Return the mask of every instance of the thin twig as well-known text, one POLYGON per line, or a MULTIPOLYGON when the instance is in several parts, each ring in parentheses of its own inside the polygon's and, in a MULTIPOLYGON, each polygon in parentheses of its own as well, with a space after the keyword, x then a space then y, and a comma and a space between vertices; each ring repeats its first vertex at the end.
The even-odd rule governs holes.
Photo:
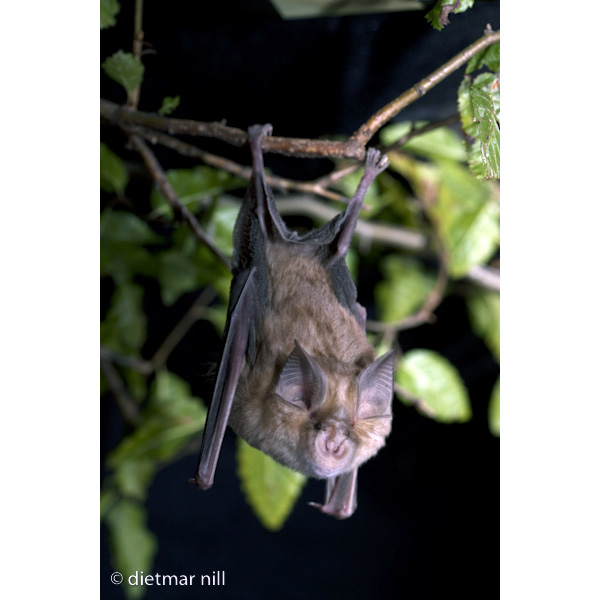
POLYGON ((201 318, 205 312, 207 307, 217 295, 213 288, 207 287, 203 291, 187 312, 171 331, 149 361, 155 371, 165 364, 172 351, 183 338, 195 322, 201 318))
MULTIPOLYGON (((142 26, 143 20, 143 0, 136 0, 135 4, 134 25, 133 56, 138 60, 141 60, 144 35, 142 26)), ((131 109, 135 110, 138 106, 140 96, 141 82, 133 91, 128 99, 127 106, 131 109)))
MULTIPOLYGON (((182 141, 167 134, 142 126, 132 127, 126 126, 122 128, 129 133, 134 133, 144 138, 153 144, 158 143, 175 151, 182 155, 199 159, 204 163, 215 168, 226 171, 247 180, 251 179, 252 169, 230 160, 205 151, 193 145, 182 141)), ((343 196, 336 192, 329 191, 316 182, 303 182, 266 174, 266 180, 271 187, 283 191, 296 191, 314 194, 335 201, 344 201, 343 196)))
POLYGON ((158 161, 143 139, 136 135, 131 135, 130 140, 132 145, 141 155, 148 169, 152 175, 160 190, 164 195, 176 214, 181 216, 190 226, 197 238, 202 241, 217 258, 230 270, 230 260, 223 254, 201 227, 196 218, 187 207, 182 204, 166 176, 158 161))
POLYGON ((105 354, 101 352, 101 369, 112 392, 119 410, 125 422, 135 426, 139 423, 140 415, 138 406, 134 399, 129 394, 127 388, 114 365, 105 354))
MULTIPOLYGON (((383 154, 399 148, 404 145, 413 138, 436 129, 450 125, 460 120, 460 115, 457 113, 452 116, 447 118, 418 128, 414 128, 406 134, 388 146, 375 145, 380 149, 383 154)), ((363 164, 354 162, 348 165, 344 165, 317 179, 312 182, 315 186, 325 189, 347 176, 361 168, 363 164)))
POLYGON ((436 85, 467 62, 476 54, 485 48, 500 40, 500 31, 487 33, 432 73, 378 111, 350 137, 347 143, 363 149, 376 132, 407 106, 424 95, 436 85))
MULTIPOLYGON (((135 357, 126 356, 116 353, 105 347, 101 346, 101 358, 104 365, 113 370, 106 376, 113 378, 108 381, 113 383, 116 392, 120 391, 118 376, 112 364, 118 364, 134 370, 144 375, 149 375, 164 365, 172 352, 196 321, 202 318, 206 311, 207 306, 212 302, 217 293, 211 288, 206 287, 188 310, 167 336, 151 358, 147 360, 135 357)), ((122 404, 128 404, 125 399, 122 404)))

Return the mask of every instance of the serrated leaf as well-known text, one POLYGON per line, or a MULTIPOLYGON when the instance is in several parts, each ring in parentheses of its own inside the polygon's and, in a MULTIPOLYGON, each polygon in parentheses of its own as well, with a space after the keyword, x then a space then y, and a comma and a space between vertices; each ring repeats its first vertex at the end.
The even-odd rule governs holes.
POLYGON ((472 82, 469 77, 465 77, 458 88, 458 105, 463 130, 467 135, 465 142, 467 149, 467 159, 471 170, 479 179, 499 178, 500 172, 500 145, 498 124, 500 120, 500 98, 495 73, 483 73, 472 82))
POLYGON ((427 209, 434 219, 440 236, 449 255, 449 271, 451 276, 457 278, 463 277, 473 267, 487 262, 495 253, 499 244, 499 206, 493 195, 491 184, 477 180, 466 168, 458 164, 448 163, 440 163, 439 185, 437 203, 427 209))
POLYGON ((105 29, 115 25, 116 23, 116 16, 120 11, 120 5, 118 0, 100 0, 100 30, 105 29))
POLYGON ((132 53, 126 53, 119 49, 115 54, 105 60, 102 66, 105 73, 112 79, 123 86, 129 96, 142 83, 144 74, 144 66, 140 60, 135 57, 132 53))
POLYGON ((462 423, 470 420, 472 415, 468 393, 456 368, 445 358, 433 351, 417 349, 407 352, 395 373, 395 379, 398 385, 421 400, 425 405, 428 415, 432 414, 435 420, 445 423, 462 423))
POLYGON ((488 410, 488 420, 489 428, 492 434, 498 437, 500 436, 500 378, 498 378, 491 395, 488 410))
POLYGON ((121 496, 145 500, 148 488, 156 471, 163 462, 171 459, 196 435, 203 429, 207 411, 200 399, 191 395, 189 384, 162 368, 157 374, 152 386, 148 402, 142 413, 140 422, 131 434, 124 438, 109 455, 106 461, 106 466, 113 471, 112 486, 117 488, 121 496))
POLYGON ((468 63, 465 73, 468 74, 486 66, 492 71, 498 72, 500 65, 500 42, 497 42, 482 50, 472 57, 468 63))
MULTIPOLYGON (((189 169, 171 169, 166 172, 167 179, 172 186, 182 205, 188 207, 192 212, 196 211, 203 200, 219 195, 227 191, 241 187, 245 187, 248 183, 224 171, 219 170, 203 165, 189 169)), ((163 216, 172 217, 172 210, 163 194, 155 188, 151 194, 151 203, 154 209, 150 216, 163 216)))
POLYGON ((122 160, 116 154, 111 151, 105 143, 100 142, 100 185, 102 190, 111 193, 123 194, 129 180, 129 176, 122 160))
MULTIPOLYGON (((459 135, 449 127, 440 127, 430 131, 416 136, 412 138, 401 147, 403 151, 410 152, 423 157, 433 159, 446 159, 458 161, 464 161, 466 157, 465 148, 459 135)), ((386 127, 380 132, 380 139, 386 146, 391 145, 411 131, 413 126, 418 129, 428 124, 424 121, 395 123, 386 127)))
POLYGON ((109 531, 109 542, 111 549, 112 562, 115 570, 123 574, 122 588, 128 600, 136 600, 142 597, 145 592, 144 586, 133 586, 128 583, 129 576, 137 571, 151 572, 152 567, 157 550, 156 537, 148 530, 146 511, 142 505, 134 500, 123 498, 108 510, 104 519, 109 531))
POLYGON ((465 11, 473 6, 475 0, 462 0, 459 2, 455 2, 455 0, 438 0, 434 7, 425 15, 426 20, 437 30, 441 31, 443 27, 449 23, 448 16, 453 13, 458 14, 465 11), (457 4, 456 8, 451 9, 453 4, 457 4))
POLYGON ((435 285, 435 278, 423 268, 420 262, 414 259, 397 255, 391 255, 382 260, 381 267, 384 277, 375 287, 375 300, 380 320, 387 322, 394 322, 399 321, 411 315, 419 309, 435 285))
POLYGON ((138 353, 146 338, 146 318, 142 307, 143 295, 143 290, 138 284, 127 282, 118 286, 114 292, 110 308, 105 319, 101 324, 101 343, 112 350, 126 355, 138 353))
POLYGON ((483 168, 474 170, 475 174, 483 179, 500 179, 500 133, 494 107, 491 90, 487 90, 482 87, 473 85, 471 88, 470 93, 473 106, 473 110, 477 125, 477 136, 480 146, 481 162, 477 164, 483 168))
POLYGON ((497 292, 476 290, 471 292, 467 299, 467 307, 472 327, 475 333, 482 338, 498 362, 500 359, 500 296, 497 292))
POLYGON ((237 459, 238 463, 238 473, 246 500, 265 528, 273 531, 280 530, 290 513, 306 482, 306 477, 280 465, 263 453, 250 446, 238 437, 237 459))
POLYGON ((180 102, 180 96, 170 97, 167 96, 163 99, 161 107, 158 111, 158 114, 163 115, 169 115, 179 106, 180 102))

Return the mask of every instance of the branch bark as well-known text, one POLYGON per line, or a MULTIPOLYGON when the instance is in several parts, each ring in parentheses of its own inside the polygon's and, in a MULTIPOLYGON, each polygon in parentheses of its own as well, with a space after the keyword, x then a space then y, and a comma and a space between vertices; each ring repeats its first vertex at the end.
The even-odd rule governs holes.
MULTIPOLYGON (((467 62, 478 52, 500 40, 500 31, 488 33, 462 51, 449 61, 382 108, 365 122, 356 132, 345 141, 279 137, 265 137, 262 142, 263 151, 299 157, 349 158, 363 161, 366 150, 366 145, 380 128, 387 123, 403 109, 419 98, 467 62)), ((179 119, 133 110, 129 106, 122 107, 107 100, 101 99, 101 117, 110 123, 123 126, 144 126, 173 135, 178 134, 216 138, 236 146, 244 146, 248 140, 246 131, 216 122, 204 122, 185 119, 179 119)))

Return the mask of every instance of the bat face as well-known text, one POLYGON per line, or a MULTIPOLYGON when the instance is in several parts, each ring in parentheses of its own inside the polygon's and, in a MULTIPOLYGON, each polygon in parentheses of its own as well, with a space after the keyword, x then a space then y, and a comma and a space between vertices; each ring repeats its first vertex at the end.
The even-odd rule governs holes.
POLYGON ((377 358, 363 331, 367 312, 357 302, 357 292, 345 262, 364 197, 374 178, 387 167, 387 158, 371 148, 367 153, 364 175, 345 212, 324 225, 304 235, 289 231, 278 213, 264 174, 261 139, 270 133, 270 126, 253 126, 249 131, 254 172, 234 228, 233 276, 225 335, 225 344, 205 428, 195 483, 204 490, 211 486, 225 429, 228 423, 238 435, 285 466, 311 477, 327 480, 325 505, 314 504, 323 512, 341 518, 349 517, 356 508, 357 468, 378 452, 391 429, 394 351, 377 358))
POLYGON ((327 269, 320 264, 318 257, 306 252, 298 256, 298 249, 290 245, 277 245, 266 250, 270 281, 269 305, 260 336, 261 342, 254 364, 246 364, 241 375, 229 423, 237 434, 281 463, 310 477, 329 478, 354 469, 371 457, 382 447, 391 427, 391 395, 388 390, 392 383, 393 355, 387 355, 383 360, 375 361, 375 353, 355 318, 336 298, 327 269))

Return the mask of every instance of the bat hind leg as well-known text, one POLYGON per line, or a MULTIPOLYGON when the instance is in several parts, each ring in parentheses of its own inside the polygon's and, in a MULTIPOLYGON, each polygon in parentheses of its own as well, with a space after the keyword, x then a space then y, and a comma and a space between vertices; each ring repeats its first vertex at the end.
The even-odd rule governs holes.
POLYGON ((349 472, 327 480, 325 503, 324 505, 312 502, 309 504, 324 513, 340 519, 350 518, 357 508, 357 468, 349 472))

